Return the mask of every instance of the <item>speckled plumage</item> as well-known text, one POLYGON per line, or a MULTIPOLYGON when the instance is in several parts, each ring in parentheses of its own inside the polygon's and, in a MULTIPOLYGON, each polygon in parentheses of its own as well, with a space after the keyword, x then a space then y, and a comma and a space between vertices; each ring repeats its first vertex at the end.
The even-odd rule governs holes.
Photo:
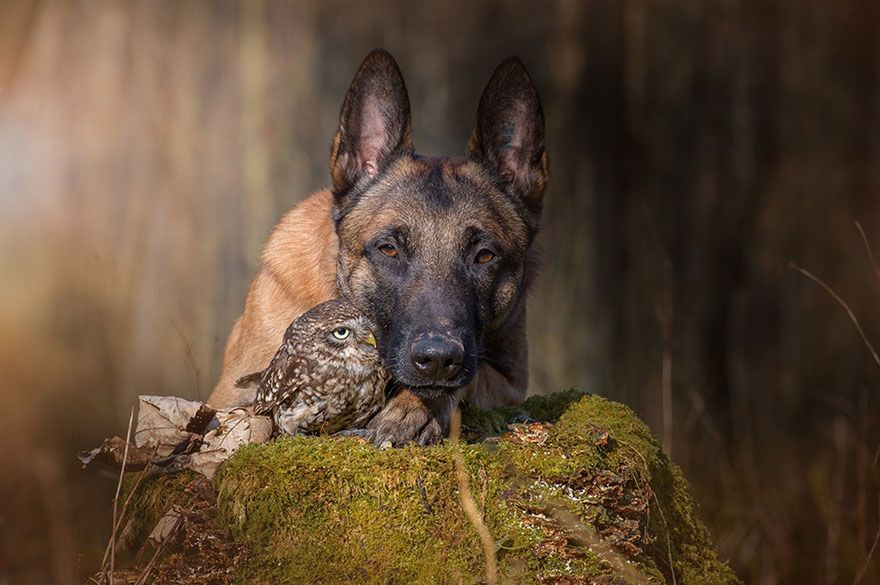
POLYGON ((282 343, 266 370, 240 378, 236 385, 244 386, 259 383, 254 409, 257 414, 271 414, 279 432, 290 435, 335 431, 362 427, 384 405, 384 391, 389 377, 376 348, 372 323, 350 303, 340 300, 333 300, 318 305, 300 316, 286 330, 282 343))

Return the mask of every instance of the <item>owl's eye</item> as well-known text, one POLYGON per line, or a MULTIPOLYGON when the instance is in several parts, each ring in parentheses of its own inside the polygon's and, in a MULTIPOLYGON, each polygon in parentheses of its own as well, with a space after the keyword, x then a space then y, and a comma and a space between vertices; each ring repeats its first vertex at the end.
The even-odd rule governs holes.
POLYGON ((337 327, 332 333, 335 338, 339 340, 343 340, 347 338, 350 334, 350 330, 345 327, 337 327))
POLYGON ((496 258, 496 254, 491 251, 487 249, 481 249, 477 254, 475 258, 475 264, 485 264, 491 261, 496 258))
POLYGON ((397 258, 398 252, 395 246, 391 244, 386 243, 379 246, 378 245, 378 249, 386 256, 390 258, 397 258))

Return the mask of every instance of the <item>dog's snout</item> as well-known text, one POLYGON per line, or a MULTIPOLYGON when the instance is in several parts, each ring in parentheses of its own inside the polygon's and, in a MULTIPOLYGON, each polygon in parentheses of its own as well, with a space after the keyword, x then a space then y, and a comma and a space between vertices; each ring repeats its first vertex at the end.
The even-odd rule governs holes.
POLYGON ((410 358, 416 371, 432 382, 437 382, 450 380, 459 374, 464 358, 464 348, 461 343, 443 335, 424 335, 417 338, 412 344, 410 350, 410 358))

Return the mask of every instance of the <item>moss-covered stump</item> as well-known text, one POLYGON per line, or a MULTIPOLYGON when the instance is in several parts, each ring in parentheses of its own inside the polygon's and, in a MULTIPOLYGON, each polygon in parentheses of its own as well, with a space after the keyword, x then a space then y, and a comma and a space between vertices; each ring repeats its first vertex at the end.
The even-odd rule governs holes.
MULTIPOLYGON (((297 437, 244 447, 222 466, 214 481, 217 498, 217 525, 250 552, 236 568, 234 580, 245 583, 294 583, 385 582, 403 583, 478 582, 485 576, 486 558, 476 531, 461 505, 454 464, 455 450, 461 449, 472 493, 493 541, 502 582, 727 584, 739 582, 724 562, 720 562, 679 469, 668 461, 651 432, 627 407, 601 398, 572 391, 529 399, 523 406, 488 412, 469 409, 464 413, 464 436, 488 440, 482 442, 380 450, 354 439, 297 437), (493 438, 492 432, 509 430, 493 438)), ((149 523, 161 512, 162 493, 180 487, 182 481, 165 478, 143 484, 133 509, 149 523)))

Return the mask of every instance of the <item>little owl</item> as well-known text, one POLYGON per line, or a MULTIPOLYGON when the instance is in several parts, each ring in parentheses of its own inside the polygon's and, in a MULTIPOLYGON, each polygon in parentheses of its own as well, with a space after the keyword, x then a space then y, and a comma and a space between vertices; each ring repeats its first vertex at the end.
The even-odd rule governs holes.
POLYGON ((389 377, 378 352, 372 323, 347 301, 331 300, 316 306, 300 316, 286 330, 280 347, 266 369, 239 379, 235 384, 241 388, 259 384, 254 405, 254 413, 270 415, 281 433, 292 435, 323 432, 328 433, 362 427, 384 405, 384 392, 389 377))

